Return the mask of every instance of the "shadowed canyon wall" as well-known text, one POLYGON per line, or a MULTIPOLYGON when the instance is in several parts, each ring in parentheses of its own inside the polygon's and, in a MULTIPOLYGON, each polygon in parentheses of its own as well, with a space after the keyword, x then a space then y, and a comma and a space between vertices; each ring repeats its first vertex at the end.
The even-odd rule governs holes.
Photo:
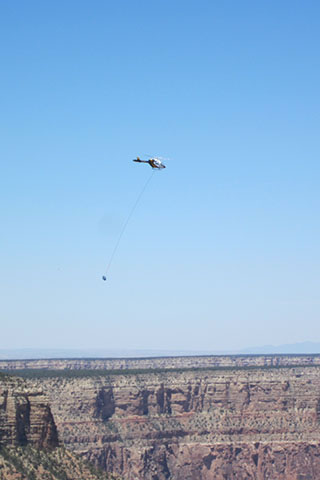
POLYGON ((20 446, 31 445, 42 448, 52 448, 58 446, 58 438, 56 428, 48 401, 43 392, 42 388, 27 387, 24 381, 17 378, 12 378, 0 376, 0 445, 13 446, 20 446))

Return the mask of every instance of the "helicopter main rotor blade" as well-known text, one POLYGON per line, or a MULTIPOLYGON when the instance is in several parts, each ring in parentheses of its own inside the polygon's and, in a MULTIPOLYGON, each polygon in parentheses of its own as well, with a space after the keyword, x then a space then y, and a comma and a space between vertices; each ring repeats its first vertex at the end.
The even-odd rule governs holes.
POLYGON ((152 155, 144 154, 147 156, 151 159, 157 159, 162 161, 166 161, 171 160, 167 157, 163 157, 158 155, 152 155))

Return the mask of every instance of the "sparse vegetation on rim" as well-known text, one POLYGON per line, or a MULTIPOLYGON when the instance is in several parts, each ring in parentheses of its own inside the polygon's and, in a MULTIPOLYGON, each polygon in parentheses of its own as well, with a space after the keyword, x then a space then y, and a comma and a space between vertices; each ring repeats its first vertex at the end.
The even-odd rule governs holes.
POLYGON ((119 478, 97 469, 86 461, 61 447, 49 451, 36 449, 30 446, 22 447, 6 447, 2 446, 0 449, 0 479, 13 480, 105 480, 120 480, 119 478))
POLYGON ((56 377, 61 378, 75 378, 96 377, 131 376, 148 374, 165 374, 191 372, 211 372, 216 371, 220 372, 227 371, 241 371, 264 370, 296 369, 307 368, 319 368, 319 365, 302 365, 290 364, 288 365, 264 365, 260 366, 256 365, 240 366, 220 366, 187 368, 170 368, 172 369, 162 368, 132 369, 111 370, 71 369, 60 370, 36 369, 27 369, 5 370, 0 371, 0 375, 13 376, 27 378, 52 378, 56 377))

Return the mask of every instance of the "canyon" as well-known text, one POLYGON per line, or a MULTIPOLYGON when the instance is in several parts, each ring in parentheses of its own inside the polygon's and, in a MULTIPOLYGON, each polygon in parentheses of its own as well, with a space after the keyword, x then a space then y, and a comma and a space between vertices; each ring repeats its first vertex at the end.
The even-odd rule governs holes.
MULTIPOLYGON (((19 370, 20 362, 10 372, 26 377, 22 381, 26 392, 36 392, 39 397, 47 399, 59 441, 68 450, 110 473, 125 480, 266 480, 308 480, 320 478, 320 375, 319 356, 252 356, 240 358, 245 365, 232 366, 233 359, 226 359, 226 364, 213 365, 215 358, 204 357, 205 361, 211 361, 209 367, 190 368, 190 357, 184 358, 160 359, 156 369, 144 370, 147 363, 158 359, 133 359, 136 370, 101 370, 102 363, 112 360, 73 360, 75 368, 58 369, 56 360, 46 360, 47 370, 34 368, 19 370), (99 362, 99 368, 87 369, 91 362, 99 362)), ((70 360, 63 360, 70 365, 70 360)))

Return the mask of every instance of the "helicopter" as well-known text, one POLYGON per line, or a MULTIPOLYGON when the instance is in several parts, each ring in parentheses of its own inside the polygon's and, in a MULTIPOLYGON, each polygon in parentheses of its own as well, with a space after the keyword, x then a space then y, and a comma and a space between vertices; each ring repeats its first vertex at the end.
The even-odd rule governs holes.
POLYGON ((153 157, 148 160, 143 160, 139 158, 141 157, 138 157, 132 161, 142 163, 147 163, 154 169, 161 169, 166 168, 166 167, 159 158, 155 157, 153 157))

